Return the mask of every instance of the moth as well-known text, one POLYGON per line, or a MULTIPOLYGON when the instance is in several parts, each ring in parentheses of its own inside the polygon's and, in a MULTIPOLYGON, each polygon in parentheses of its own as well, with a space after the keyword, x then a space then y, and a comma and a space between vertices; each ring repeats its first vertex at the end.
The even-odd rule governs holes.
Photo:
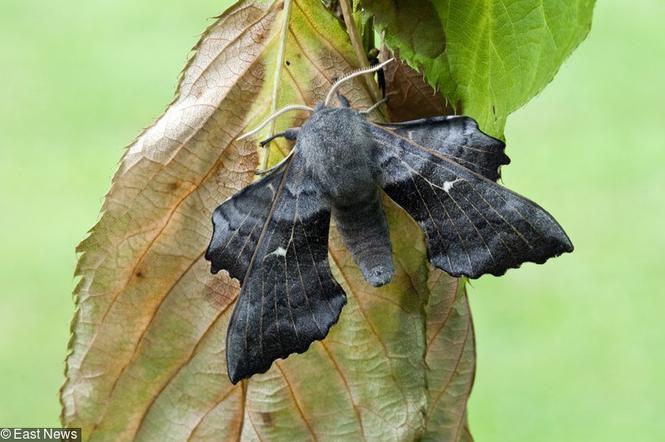
POLYGON ((212 216, 213 235, 206 253, 213 273, 225 270, 242 285, 229 325, 226 343, 227 368, 231 383, 268 370, 274 360, 306 351, 313 341, 323 339, 338 319, 347 298, 331 273, 328 260, 328 238, 331 217, 366 281, 376 287, 389 283, 394 273, 391 245, 381 198, 382 190, 423 228, 430 263, 455 277, 477 278, 485 274, 501 275, 525 262, 543 263, 549 258, 574 250, 571 242, 557 221, 539 205, 496 183, 500 166, 509 163, 504 143, 482 132, 474 120, 464 116, 443 116, 399 123, 379 124, 369 121, 367 115, 375 106, 363 112, 351 108, 347 99, 337 92, 339 107, 329 103, 341 83, 384 66, 388 62, 347 75, 332 86, 325 100, 314 107, 289 106, 271 117, 293 109, 305 109, 312 114, 300 128, 289 129, 262 142, 263 146, 278 136, 296 141, 291 153, 259 180, 246 187, 216 208, 212 216))

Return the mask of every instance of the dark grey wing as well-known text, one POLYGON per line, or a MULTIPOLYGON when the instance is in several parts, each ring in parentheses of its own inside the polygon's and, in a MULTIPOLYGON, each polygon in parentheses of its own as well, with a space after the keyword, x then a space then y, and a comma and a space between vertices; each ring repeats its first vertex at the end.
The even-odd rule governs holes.
POLYGON ((213 235, 205 255, 206 259, 211 262, 211 272, 215 274, 222 270, 227 270, 231 277, 238 279, 242 284, 262 231, 267 219, 277 191, 284 176, 287 162, 261 179, 247 186, 216 208, 212 215, 213 235))
POLYGON ((402 207, 418 222, 425 233, 430 261, 437 267, 454 276, 465 276, 476 278, 484 274, 503 275, 507 269, 519 267, 524 262, 543 263, 549 258, 574 250, 570 240, 555 219, 537 204, 462 166, 439 152, 419 145, 386 129, 373 130, 375 142, 374 159, 377 165, 377 179, 387 194, 402 207))
POLYGON ((346 301, 345 293, 331 274, 328 259, 328 240, 330 211, 304 170, 302 158, 296 153, 284 166, 239 193, 215 210, 215 234, 207 254, 212 258, 213 268, 234 269, 234 273, 243 276, 241 290, 228 328, 226 344, 227 366, 230 379, 235 383, 254 374, 267 371, 274 361, 295 352, 303 353, 314 340, 323 339, 336 321, 346 301), (231 262, 235 252, 241 258, 235 263, 231 262), (228 251, 234 244, 236 252, 228 251))
POLYGON ((482 132, 474 119, 464 116, 438 116, 399 123, 391 123, 381 126, 409 139, 420 145, 428 147, 442 154, 449 156, 452 160, 469 169, 495 182, 500 176, 500 166, 511 163, 509 157, 504 153, 505 143, 482 132))

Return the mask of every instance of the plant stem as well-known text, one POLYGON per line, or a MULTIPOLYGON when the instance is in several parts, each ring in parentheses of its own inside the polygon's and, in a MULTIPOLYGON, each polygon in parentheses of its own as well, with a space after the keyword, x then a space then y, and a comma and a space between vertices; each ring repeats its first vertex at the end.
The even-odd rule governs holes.
MULTIPOLYGON (((351 42, 353 48, 361 68, 365 68, 370 66, 365 49, 364 49, 361 38, 356 27, 354 18, 353 17, 353 10, 349 0, 339 0, 344 20, 351 42)), ((373 74, 367 74, 364 77, 373 102, 377 102, 378 92, 375 82, 373 80, 373 74)))
MULTIPOLYGON (((280 39, 276 61, 276 66, 273 81, 273 85, 271 99, 271 106, 270 115, 274 114, 277 109, 281 78, 281 74, 283 67, 286 49, 290 17, 293 0, 285 0, 283 11, 284 16, 281 30, 280 39)), ((270 155, 270 145, 264 151, 260 163, 260 170, 265 170, 268 164, 270 155)), ((274 132, 275 126, 275 120, 272 120, 269 126, 269 133, 271 136, 274 132)))

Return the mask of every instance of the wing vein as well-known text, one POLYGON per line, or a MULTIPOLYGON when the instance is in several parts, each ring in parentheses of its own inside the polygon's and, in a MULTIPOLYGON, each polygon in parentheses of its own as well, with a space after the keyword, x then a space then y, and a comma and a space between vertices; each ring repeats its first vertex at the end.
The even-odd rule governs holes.
MULTIPOLYGON (((298 273, 300 284, 303 292, 303 296, 306 302, 308 310, 309 310, 313 321, 316 325, 320 333, 323 333, 319 322, 316 317, 312 308, 311 304, 304 281, 296 247, 295 241, 293 244, 293 248, 295 256, 296 265, 298 273)), ((296 216, 299 220, 298 214, 296 212, 296 216)), ((294 230, 295 228, 295 219, 294 221, 294 230)))
MULTIPOLYGON (((298 218, 303 228, 303 232, 306 239, 306 242, 309 254, 313 264, 316 271, 317 279, 319 283, 319 286, 323 293, 324 289, 323 281, 321 280, 321 276, 318 269, 316 265, 316 260, 313 253, 309 243, 309 238, 302 222, 302 219, 298 218)), ((333 308, 330 303, 330 299, 326 298, 326 303, 334 317, 335 313, 336 314, 333 308)))
MULTIPOLYGON (((468 215, 464 209, 459 205, 450 192, 447 192, 447 194, 460 211, 465 216, 476 232, 482 241, 484 246, 488 252, 489 255, 493 262, 496 263, 496 261, 484 237, 479 230, 477 226, 468 215)), ((438 194, 432 189, 435 194, 438 199, 438 194)))
MULTIPOLYGON (((467 248, 465 239, 462 236, 459 229, 448 212, 448 211, 443 203, 439 202, 446 216, 450 222, 461 243, 461 245, 467 257, 471 272, 473 269, 473 265, 467 248)), ((427 210, 429 216, 437 231, 439 233, 439 228, 430 211, 417 185, 411 176, 411 179, 418 194, 427 210)), ((416 175, 422 178, 430 187, 433 193, 438 197, 436 193, 432 187, 432 183, 426 178, 415 170, 407 163, 401 159, 400 160, 403 164, 416 175)), ((442 239, 446 242, 444 238, 439 235, 441 239, 442 239)), ((454 269, 451 263, 451 271, 454 269)), ((448 255, 446 248, 446 254, 448 255)))
MULTIPOLYGON (((506 224, 510 226, 513 231, 531 248, 533 247, 517 228, 504 217, 501 213, 497 211, 495 207, 487 201, 481 193, 470 183, 469 183, 473 191, 496 213, 506 224)), ((458 174, 453 170, 446 165, 439 162, 436 162, 426 157, 415 154, 417 157, 429 162, 437 166, 443 167, 447 171, 457 178, 460 178, 458 174)), ((495 188, 491 190, 505 202, 507 203, 505 199, 500 194, 495 188)), ((520 212, 513 209, 517 212, 524 221, 531 226, 529 222, 524 217, 520 212)), ((435 184, 435 186, 442 189, 441 187, 435 184)))
MULTIPOLYGON (((439 229, 439 228, 430 211, 420 192, 415 181, 411 175, 409 177, 413 184, 415 189, 418 194, 420 198, 435 229, 440 240, 445 244, 447 242, 442 234, 439 229)), ((450 258, 448 254, 448 250, 446 247, 446 256, 448 260, 451 269, 453 268, 452 263, 450 258)), ((444 210, 445 212, 445 207, 444 210)))
POLYGON ((221 255, 228 246, 233 240, 240 232, 240 230, 247 220, 252 214, 251 210, 245 217, 235 230, 231 236, 228 239, 222 248, 218 253, 221 255))
POLYGON ((510 255, 514 257, 515 256, 513 251, 505 242, 501 236, 499 231, 496 230, 492 224, 479 209, 475 206, 471 200, 466 197, 463 193, 462 196, 471 207, 478 213, 492 230, 496 233, 496 237, 500 240, 510 255))

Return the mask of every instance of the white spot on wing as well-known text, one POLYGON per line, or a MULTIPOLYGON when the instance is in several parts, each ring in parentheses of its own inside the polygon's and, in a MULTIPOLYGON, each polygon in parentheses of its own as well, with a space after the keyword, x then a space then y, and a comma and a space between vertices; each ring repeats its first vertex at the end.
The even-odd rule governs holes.
POLYGON ((457 182, 464 181, 463 179, 459 178, 456 179, 452 181, 445 181, 443 184, 443 190, 448 193, 457 182))
POLYGON ((287 252, 283 247, 279 246, 273 251, 267 254, 265 258, 263 259, 266 259, 271 256, 277 256, 282 257, 286 256, 287 252))

